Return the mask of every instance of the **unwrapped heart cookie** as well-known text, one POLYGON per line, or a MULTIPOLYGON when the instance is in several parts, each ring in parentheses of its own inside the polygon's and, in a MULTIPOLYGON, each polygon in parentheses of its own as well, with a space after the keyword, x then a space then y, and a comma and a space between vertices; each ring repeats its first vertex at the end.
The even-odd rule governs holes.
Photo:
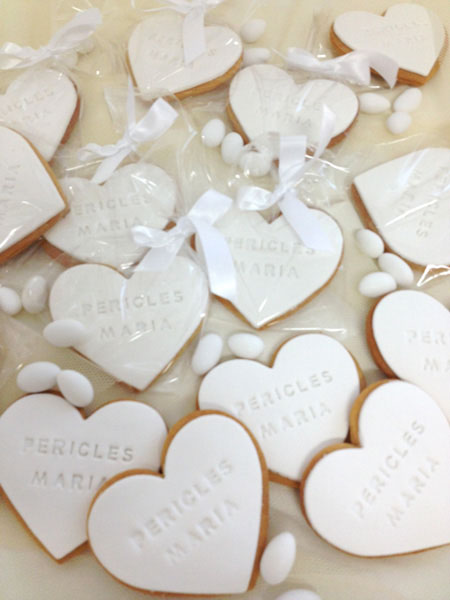
POLYGON ((355 121, 359 110, 359 102, 353 91, 347 86, 339 82, 323 79, 314 79, 298 86, 291 76, 281 69, 272 65, 254 65, 239 71, 232 80, 229 92, 228 114, 235 128, 248 142, 266 133, 277 133, 281 135, 306 135, 309 147, 314 148, 318 145, 323 117, 323 109, 325 105, 335 114, 336 120, 329 146, 338 143, 355 121))
POLYGON ((232 304, 223 301, 255 328, 265 327, 297 310, 314 297, 328 284, 335 275, 342 259, 343 249, 343 238, 341 230, 336 221, 323 211, 311 209, 332 244, 333 251, 315 251, 303 245, 294 231, 282 215, 269 224, 258 212, 230 211, 215 225, 225 237, 229 246, 235 265, 237 284, 237 295, 232 304))
POLYGON ((363 221, 367 226, 380 234, 389 250, 401 256, 413 266, 420 268, 430 265, 436 266, 450 265, 450 148, 425 148, 377 166, 359 175, 354 179, 352 190, 355 203, 363 221))
POLYGON ((273 480, 290 485, 298 485, 304 469, 315 454, 324 447, 344 440, 348 432, 350 409, 362 386, 360 371, 353 358, 341 344, 332 338, 321 334, 306 334, 294 338, 285 343, 274 356, 272 369, 253 360, 232 360, 224 362, 209 372, 202 381, 198 396, 198 408, 219 410, 229 413, 245 424, 256 438, 263 452, 273 480))
POLYGON ((146 471, 125 474, 110 481, 100 490, 92 504, 87 523, 89 541, 93 552, 104 568, 116 578, 131 587, 155 593, 184 595, 225 595, 243 593, 255 585, 261 553, 266 537, 268 502, 268 479, 263 457, 252 437, 240 423, 225 415, 207 411, 194 413, 181 421, 170 431, 165 447, 163 462, 164 476, 146 471))
POLYGON ((218 26, 205 26, 206 52, 188 65, 184 64, 183 43, 183 15, 171 10, 156 13, 137 25, 131 35, 128 45, 128 62, 136 84, 143 98, 148 100, 165 93, 173 94, 180 98, 201 94, 212 90, 229 80, 238 69, 242 61, 242 43, 240 37, 228 27, 218 26))
POLYGON ((118 170, 101 186, 82 178, 66 178, 59 181, 71 206, 69 214, 45 234, 47 252, 64 263, 85 262, 94 262, 125 270, 139 260, 147 250, 135 245, 130 229, 135 226, 146 226, 154 228, 163 229, 173 214, 177 196, 177 188, 173 179, 164 171, 155 165, 140 163, 125 166, 118 170))
POLYGON ((167 270, 162 272, 150 272, 138 269, 129 279, 124 277, 112 268, 99 265, 80 265, 67 269, 57 278, 50 291, 49 306, 53 320, 72 318, 80 321, 88 331, 87 338, 75 346, 76 350, 94 362, 117 379, 139 390, 143 390, 160 374, 168 368, 196 333, 205 315, 209 294, 206 277, 201 269, 190 259, 178 256, 167 270))
POLYGON ((397 82, 413 85, 422 85, 432 77, 439 66, 439 60, 442 52, 445 51, 446 31, 439 17, 433 12, 424 6, 406 2, 390 6, 382 16, 363 11, 350 11, 342 14, 336 18, 331 30, 331 42, 340 53, 346 53, 355 50, 365 50, 374 51, 387 55, 398 63, 399 67, 397 82))
POLYGON ((377 557, 417 552, 450 543, 450 427, 443 413, 431 397, 415 385, 400 381, 385 381, 374 384, 365 390, 355 404, 351 417, 351 444, 332 446, 316 456, 308 468, 301 489, 302 508, 311 527, 330 544, 348 553, 368 557, 377 557))
POLYGON ((426 293, 410 290, 400 290, 387 295, 377 302, 368 315, 366 328, 369 347, 376 363, 387 375, 404 379, 419 386, 432 396, 450 421, 450 312, 444 305, 426 293))
POLYGON ((139 468, 160 469, 162 448, 167 434, 164 422, 157 412, 145 404, 130 400, 115 401, 101 407, 86 419, 62 397, 49 393, 26 396, 13 403, 0 417, 0 482, 3 490, 32 533, 51 555, 59 561, 86 541, 86 520, 90 504, 95 494, 106 480, 125 470, 139 468))
POLYGON ((79 103, 77 91, 71 80, 64 74, 51 69, 40 69, 26 71, 11 83, 5 94, 0 96, 0 122, 22 134, 33 146, 46 161, 50 161, 55 153, 60 143, 64 143, 69 136, 78 118, 79 112, 79 103))
POLYGON ((50 168, 36 152, 28 141, 21 134, 0 125, 0 263, 4 262, 22 251, 39 238, 45 231, 51 227, 68 212, 67 202, 50 168))

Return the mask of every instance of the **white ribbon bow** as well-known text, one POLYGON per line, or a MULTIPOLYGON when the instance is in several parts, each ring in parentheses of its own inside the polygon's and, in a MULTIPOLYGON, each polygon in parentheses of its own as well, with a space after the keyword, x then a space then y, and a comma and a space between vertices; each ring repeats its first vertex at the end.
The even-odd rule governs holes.
POLYGON ((279 181, 273 192, 254 186, 245 186, 239 189, 237 199, 239 208, 243 210, 265 210, 277 203, 284 217, 305 246, 312 249, 322 251, 332 251, 333 247, 324 229, 312 211, 298 198, 295 187, 307 169, 318 160, 323 153, 332 137, 336 118, 334 113, 324 105, 322 122, 319 142, 312 158, 306 163, 307 136, 280 136, 279 181))
POLYGON ((123 137, 115 143, 103 146, 93 143, 87 145, 79 151, 78 156, 83 163, 101 156, 106 158, 98 168, 92 179, 94 183, 102 183, 106 181, 123 160, 142 143, 159 138, 170 128, 178 116, 178 112, 162 99, 156 100, 142 119, 136 123, 134 90, 131 80, 129 80, 127 102, 127 115, 128 123, 123 137))
POLYGON ((190 64, 197 58, 207 51, 204 21, 205 14, 208 9, 219 5, 224 0, 164 0, 175 10, 185 15, 183 23, 183 39, 184 61, 186 65, 190 64))
POLYGON ((29 67, 50 58, 57 58, 68 52, 74 50, 88 38, 93 34, 96 29, 102 22, 102 16, 100 11, 95 8, 91 8, 82 12, 77 15, 52 36, 48 44, 37 49, 29 47, 22 47, 12 42, 6 42, 0 49, 0 69, 4 70, 29 67))
POLYGON ((351 52, 333 59, 319 61, 314 55, 303 49, 290 47, 285 58, 288 68, 295 68, 332 78, 346 81, 353 84, 369 86, 371 77, 371 67, 388 83, 391 88, 396 84, 399 65, 395 60, 381 53, 374 51, 363 50, 351 52))
POLYGON ((201 245, 206 265, 211 293, 231 301, 236 298, 236 277, 233 259, 228 245, 222 233, 212 225, 230 209, 233 202, 231 198, 214 190, 210 189, 201 196, 187 214, 179 219, 175 227, 169 230, 164 231, 143 226, 136 226, 131 229, 134 241, 138 246, 151 248, 138 265, 137 270, 163 271, 168 268, 181 248, 186 239, 196 233, 201 245))

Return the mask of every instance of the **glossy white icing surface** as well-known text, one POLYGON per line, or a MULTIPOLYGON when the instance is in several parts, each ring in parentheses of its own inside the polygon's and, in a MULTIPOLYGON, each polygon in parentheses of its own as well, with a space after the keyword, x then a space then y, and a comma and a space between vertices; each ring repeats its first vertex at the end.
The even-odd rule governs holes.
POLYGON ((112 484, 101 493, 93 504, 88 520, 89 541, 96 557, 107 570, 122 582, 142 590, 186 594, 229 594, 245 592, 249 585, 255 561, 261 526, 263 495, 263 482, 260 460, 255 445, 243 427, 233 420, 218 414, 206 414, 191 420, 178 431, 172 439, 165 459, 164 476, 141 474, 127 476, 112 484))
POLYGON ((330 543, 346 552, 363 556, 380 556, 410 553, 450 543, 450 537, 450 430, 447 420, 433 399, 418 387, 402 381, 394 381, 382 385, 373 390, 364 402, 359 417, 359 437, 362 448, 349 448, 331 452, 319 460, 308 475, 303 493, 304 505, 309 522, 318 534, 330 543))

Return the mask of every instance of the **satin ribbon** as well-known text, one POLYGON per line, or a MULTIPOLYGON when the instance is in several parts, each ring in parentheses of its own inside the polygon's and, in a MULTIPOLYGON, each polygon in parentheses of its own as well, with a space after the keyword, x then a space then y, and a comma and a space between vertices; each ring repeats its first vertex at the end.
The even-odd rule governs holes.
POLYGON ((48 44, 37 49, 29 47, 22 47, 12 42, 6 42, 0 49, 0 69, 4 70, 29 67, 50 58, 57 59, 68 52, 74 50, 93 34, 96 29, 102 22, 102 16, 100 11, 94 7, 78 14, 70 21, 52 36, 48 44))
POLYGON ((184 61, 186 65, 191 64, 197 58, 205 53, 207 49, 204 22, 205 13, 208 9, 219 5, 224 0, 194 0, 190 1, 184 0, 165 0, 173 9, 185 15, 182 32, 183 38, 184 61))
POLYGON ((186 240, 193 235, 197 234, 204 256, 211 292, 232 302, 236 296, 236 277, 233 259, 228 245, 222 233, 214 227, 214 223, 227 213, 233 203, 232 199, 211 188, 201 196, 187 214, 179 219, 175 227, 167 231, 164 231, 143 226, 136 226, 132 228, 133 241, 139 246, 151 248, 139 264, 136 270, 158 271, 165 271, 171 264, 186 240))
POLYGON ((279 181, 273 192, 254 186, 245 186, 239 189, 236 202, 241 210, 265 210, 277 204, 286 220, 306 247, 321 251, 332 251, 333 247, 325 231, 313 212, 299 199, 295 188, 306 171, 320 158, 332 137, 336 118, 334 113, 326 106, 324 106, 319 142, 312 158, 306 162, 307 136, 280 136, 279 181))
POLYGON ((392 89, 397 81, 398 67, 398 63, 391 58, 379 52, 362 50, 353 52, 328 60, 320 60, 304 49, 296 48, 288 48, 287 57, 284 57, 288 67, 302 70, 327 77, 342 80, 354 84, 366 86, 370 84, 371 74, 370 69, 373 68, 388 84, 392 89))
POLYGON ((92 179, 93 183, 102 183, 106 181, 123 160, 142 143, 159 138, 170 128, 178 116, 178 112, 162 99, 156 100, 143 118, 136 123, 134 92, 131 80, 128 82, 127 111, 128 125, 122 138, 114 144, 102 146, 91 142, 79 151, 78 156, 83 163, 99 157, 105 158, 98 168, 92 179))

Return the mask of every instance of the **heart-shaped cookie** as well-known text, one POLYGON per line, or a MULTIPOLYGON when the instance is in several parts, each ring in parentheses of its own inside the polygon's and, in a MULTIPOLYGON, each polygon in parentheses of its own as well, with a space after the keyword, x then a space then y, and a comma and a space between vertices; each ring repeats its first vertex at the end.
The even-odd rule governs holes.
POLYGON ((252 140, 263 134, 274 132, 283 135, 307 135, 309 148, 315 148, 319 143, 324 104, 337 116, 329 147, 339 142, 355 120, 359 109, 359 102, 353 91, 347 86, 339 82, 323 79, 315 79, 298 86, 288 73, 277 67, 270 65, 254 65, 239 71, 232 80, 229 92, 228 113, 236 129, 248 140, 252 140))
POLYGON ((53 320, 69 318, 77 319, 87 327, 89 334, 86 340, 74 348, 119 380, 143 391, 161 372, 167 369, 195 334, 204 317, 209 295, 206 278, 202 270, 190 259, 177 256, 169 268, 162 272, 137 271, 128 280, 111 268, 98 265, 79 265, 66 270, 57 278, 50 292, 49 305, 53 320))
POLYGON ((240 66, 243 49, 240 37, 228 27, 218 26, 205 26, 205 32, 207 51, 187 66, 184 62, 182 29, 184 16, 174 11, 160 11, 138 24, 131 34, 128 45, 128 59, 132 74, 143 98, 149 100, 157 96, 168 92, 181 98, 211 91, 231 78, 240 66))
POLYGON ((343 441, 348 432, 350 409, 361 388, 359 370, 352 357, 342 345, 332 338, 321 334, 307 334, 296 337, 285 343, 277 353, 271 369, 253 360, 232 360, 222 363, 207 374, 201 384, 198 396, 198 404, 201 409, 221 410, 234 416, 245 424, 253 434, 260 445, 273 479, 286 483, 299 483, 304 469, 319 450, 331 444, 343 441))
POLYGON ((356 206, 365 224, 380 234, 391 251, 401 256, 411 264, 419 268, 429 265, 450 265, 450 148, 426 148, 382 164, 359 175, 354 179, 352 191, 356 206))
POLYGON ((422 387, 439 405, 450 421, 450 313, 445 306, 428 294, 411 290, 401 290, 384 296, 369 313, 367 320, 367 334, 369 346, 376 363, 387 375, 406 380, 422 387))
POLYGON ((77 91, 71 80, 65 74, 49 69, 28 70, 14 80, 7 90, 5 94, 0 96, 0 122, 18 131, 34 146, 46 161, 50 161, 55 153, 60 143, 67 139, 78 117, 79 107, 77 91))
POLYGON ((343 237, 339 226, 334 219, 322 211, 312 210, 333 246, 334 251, 315 251, 304 246, 282 215, 269 224, 260 214, 253 212, 231 211, 216 224, 227 240, 235 264, 237 283, 237 298, 231 306, 249 323, 257 329, 267 326, 299 308, 321 291, 335 275, 341 260, 343 251, 343 237))
POLYGON ((129 400, 111 402, 96 411, 86 420, 78 410, 61 397, 53 394, 37 394, 24 397, 11 405, 0 417, 0 480, 3 490, 32 533, 54 558, 61 559, 87 540, 85 523, 89 507, 95 494, 106 480, 125 470, 140 468, 159 470, 163 445, 167 432, 164 422, 157 412, 145 404, 129 400))
POLYGON ((434 73, 437 69, 440 55, 445 46, 446 34, 443 24, 436 14, 422 5, 407 2, 400 4, 396 4, 389 7, 383 16, 363 11, 351 11, 341 14, 334 22, 331 32, 331 41, 342 54, 354 50, 365 50, 376 51, 386 55, 395 60, 399 64, 398 82, 419 85, 425 83, 434 73))
POLYGON ((118 170, 101 186, 82 178, 64 178, 60 182, 70 205, 70 213, 44 235, 53 248, 47 248, 50 254, 64 253, 62 260, 67 260, 67 254, 73 262, 93 262, 107 265, 120 269, 126 269, 138 261, 146 251, 134 243, 131 233, 131 228, 139 225, 162 229, 167 225, 169 219, 173 214, 177 196, 177 187, 172 178, 164 171, 158 167, 150 164, 141 163, 134 165, 128 165, 118 170))
POLYGON ((20 134, 10 129, 0 126, 0 263, 5 261, 19 253, 40 237, 42 233, 55 224, 68 210, 67 203, 49 167, 36 153, 28 141, 20 134))
POLYGON ((375 557, 416 552, 450 543, 450 429, 447 420, 435 402, 421 389, 407 382, 394 381, 375 384, 365 390, 356 403, 351 418, 351 444, 333 446, 319 454, 310 464, 301 491, 302 507, 311 527, 329 543, 348 553, 369 557, 375 557))
POLYGON ((206 411, 194 413, 181 421, 170 431, 163 459, 164 478, 151 472, 124 475, 105 485, 92 504, 88 519, 88 534, 91 547, 99 562, 115 577, 129 586, 151 592, 197 595, 224 595, 242 593, 254 586, 259 560, 266 534, 268 502, 267 471, 260 451, 244 427, 235 420, 225 415, 206 411))

